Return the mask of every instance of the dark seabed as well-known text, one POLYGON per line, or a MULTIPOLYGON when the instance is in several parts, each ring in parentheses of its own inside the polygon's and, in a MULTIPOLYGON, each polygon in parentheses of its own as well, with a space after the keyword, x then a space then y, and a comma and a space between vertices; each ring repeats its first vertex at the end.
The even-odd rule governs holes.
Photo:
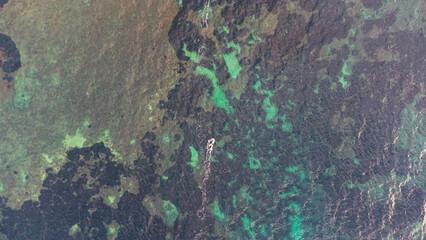
POLYGON ((0 0, 0 239, 109 239, 212 239, 426 239, 426 158, 425 33, 426 3, 421 0, 184 0, 135 1, 63 0, 52 1, 0 0))

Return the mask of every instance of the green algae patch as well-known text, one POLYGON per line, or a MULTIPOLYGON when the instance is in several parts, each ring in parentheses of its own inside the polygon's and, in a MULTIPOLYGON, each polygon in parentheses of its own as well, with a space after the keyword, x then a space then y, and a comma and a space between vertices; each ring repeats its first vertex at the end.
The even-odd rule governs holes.
POLYGON ((287 122, 286 121, 286 117, 288 117, 284 114, 281 118, 282 122, 283 122, 281 126, 282 126, 282 130, 286 132, 290 132, 292 131, 292 127, 291 123, 287 122))
POLYGON ((253 198, 248 191, 248 187, 247 186, 243 186, 242 188, 241 186, 239 193, 241 198, 245 200, 248 204, 248 202, 252 202, 253 200, 253 198))
POLYGON ((412 0, 407 0, 403 1, 384 1, 380 9, 364 8, 361 9, 361 13, 364 19, 380 19, 385 17, 387 13, 391 12, 395 12, 395 23, 388 29, 391 31, 395 31, 399 30, 402 31, 406 30, 413 31, 420 30, 418 29, 424 30, 424 22, 422 16, 424 16, 424 1, 412 0))
POLYGON ((90 126, 90 122, 87 120, 85 120, 82 124, 83 127, 88 128, 90 126))
POLYGON ((74 237, 75 235, 81 231, 81 230, 78 224, 75 224, 69 229, 68 234, 69 236, 74 237))
POLYGON ((259 79, 253 86, 253 90, 254 88, 257 92, 258 90, 261 85, 261 83, 259 79))
POLYGON ((417 100, 414 101, 401 110, 401 120, 402 124, 396 133, 397 145, 402 149, 409 150, 412 154, 411 161, 416 161, 419 163, 423 162, 425 145, 426 140, 426 136, 421 126, 423 121, 422 113, 416 111, 416 107, 417 100))
POLYGON ((261 232, 260 232, 263 237, 267 237, 268 235, 266 229, 267 228, 263 225, 261 228, 261 232))
POLYGON ((197 150, 192 146, 188 147, 190 148, 191 156, 191 160, 188 164, 192 167, 197 167, 198 165, 199 158, 197 150))
POLYGON ((299 175, 302 181, 306 178, 306 175, 304 171, 298 169, 300 168, 297 166, 292 166, 294 167, 289 167, 285 168, 285 171, 291 173, 295 174, 295 173, 299 172, 299 175))
POLYGON ((213 88, 213 99, 216 106, 217 107, 225 109, 227 112, 229 114, 233 112, 233 108, 229 105, 229 102, 225 94, 220 88, 218 84, 218 80, 214 72, 206 68, 198 65, 194 72, 195 75, 202 75, 206 77, 210 80, 211 80, 213 88))
POLYGON ((275 117, 278 112, 278 108, 274 105, 276 104, 271 103, 270 98, 271 97, 266 97, 263 102, 263 108, 266 112, 266 116, 265 119, 266 121, 270 121, 275 117))
POLYGON ((213 206, 213 211, 212 209, 213 214, 220 222, 224 223, 228 220, 227 219, 224 213, 222 212, 218 203, 217 200, 212 204, 213 206))
POLYGON ((337 90, 337 86, 336 82, 333 82, 330 86, 329 90, 330 88, 330 90, 335 91, 337 90))
POLYGON ((339 79, 339 81, 344 89, 347 88, 349 83, 344 79, 346 77, 344 76, 349 76, 351 74, 349 70, 346 62, 344 62, 344 64, 342 68, 342 75, 339 79))
POLYGON ((257 42, 263 40, 258 36, 258 32, 255 30, 254 29, 251 33, 251 37, 252 39, 248 41, 248 44, 252 45, 253 44, 257 42))
MULTIPOLYGON (((263 95, 267 95, 267 96, 263 101, 262 109, 266 112, 265 120, 266 122, 273 121, 271 120, 276 121, 276 116, 278 112, 278 109, 274 103, 272 103, 270 98, 275 95, 275 91, 271 91, 262 89, 259 90, 259 89, 261 85, 261 81, 259 80, 254 84, 253 88, 257 91, 256 92, 263 95)), ((266 127, 270 128, 274 128, 271 124, 266 127)), ((279 89, 284 85, 282 85, 277 89, 279 89)))
POLYGON ((236 59, 236 54, 241 52, 241 50, 240 46, 232 41, 233 42, 229 42, 227 46, 229 48, 233 48, 237 50, 237 53, 234 51, 228 54, 225 54, 223 57, 229 73, 232 79, 233 78, 234 79, 238 77, 239 74, 242 69, 237 58, 236 59))
POLYGON ((178 210, 177 210, 176 206, 169 201, 168 200, 164 200, 166 201, 163 201, 163 210, 166 215, 167 219, 165 224, 169 227, 173 227, 177 218, 178 218, 179 214, 178 210))
POLYGON ((290 220, 292 224, 291 228, 291 232, 290 234, 293 239, 297 240, 302 239, 303 235, 302 220, 298 217, 300 216, 290 216, 290 220))
POLYGON ((298 169, 298 167, 296 166, 292 166, 294 167, 289 167, 285 168, 285 172, 286 171, 290 173, 296 173, 298 169))
POLYGON ((162 137, 162 142, 167 144, 171 142, 170 136, 168 134, 164 134, 162 137))
POLYGON ((326 168, 326 169, 324 173, 324 176, 331 177, 335 175, 336 175, 337 171, 335 165, 330 166, 332 167, 326 168))
POLYGON ((295 203, 291 203, 286 209, 292 209, 295 213, 295 215, 289 217, 290 221, 289 225, 291 225, 291 230, 290 235, 292 238, 293 239, 299 240, 303 238, 303 234, 304 232, 302 226, 302 217, 300 214, 300 207, 299 205, 295 203))
POLYGON ((319 87, 317 86, 314 90, 315 95, 316 94, 319 94, 319 87))
POLYGON ((232 53, 226 54, 223 56, 225 61, 225 63, 228 69, 229 75, 230 73, 231 78, 237 78, 239 74, 242 69, 240 65, 238 60, 235 55, 235 52, 230 52, 232 53))
POLYGON ((280 198, 283 199, 296 196, 300 195, 300 190, 294 186, 293 186, 291 191, 287 192, 284 192, 280 193, 280 198))
POLYGON ((250 237, 250 239, 255 239, 255 232, 252 230, 251 229, 252 221, 248 218, 246 216, 242 216, 244 217, 241 217, 241 219, 243 223, 244 228, 247 233, 250 237))
POLYGON ((301 180, 304 180, 306 176, 305 177, 305 173, 306 172, 302 171, 301 170, 300 175, 301 180))
POLYGON ((15 85, 14 106, 19 109, 23 110, 28 108, 34 93, 36 87, 40 86, 40 83, 35 79, 37 79, 38 69, 34 67, 30 67, 27 71, 18 73, 15 78, 15 85))
POLYGON ((236 208, 236 199, 237 199, 236 195, 233 195, 233 198, 232 203, 234 208, 236 208))
POLYGON ((357 158, 354 158, 354 162, 356 165, 360 165, 360 163, 357 158))
POLYGON ((108 196, 107 199, 108 197, 108 201, 109 205, 112 205, 115 201, 115 196, 108 196))
POLYGON ((15 90, 17 91, 14 98, 14 106, 19 109, 22 110, 27 109, 29 106, 30 101, 32 96, 32 92, 16 88, 15 90))
POLYGON ((102 136, 100 137, 98 141, 104 143, 106 147, 110 148, 112 154, 114 154, 115 158, 115 159, 120 160, 122 159, 122 155, 113 147, 113 144, 112 139, 110 135, 110 131, 111 130, 107 129, 102 132, 102 136))
POLYGON ((290 132, 292 129, 292 127, 290 123, 286 122, 285 121, 282 125, 282 127, 283 131, 288 132, 290 132))
POLYGON ((185 42, 182 50, 184 51, 185 56, 189 58, 192 61, 196 63, 200 62, 199 61, 199 59, 196 51, 192 52, 187 50, 187 44, 186 46, 185 42))
POLYGON ((105 145, 110 145, 112 140, 110 136, 110 130, 107 129, 103 131, 102 134, 102 135, 99 140, 103 142, 104 142, 105 145))
POLYGON ((232 186, 236 181, 238 179, 233 179, 233 180, 227 183, 228 187, 232 186))
POLYGON ((108 240, 115 239, 118 237, 119 230, 121 227, 114 219, 111 224, 105 224, 104 222, 104 225, 107 230, 107 238, 108 240))
POLYGON ((229 27, 225 26, 224 26, 220 28, 219 31, 220 34, 224 32, 228 34, 229 34, 229 27))
POLYGON ((345 184, 349 189, 353 189, 355 186, 352 181, 347 180, 345 183, 345 184))
POLYGON ((258 169, 261 165, 260 161, 257 159, 251 156, 249 156, 249 161, 250 169, 258 169))
POLYGON ((242 53, 241 52, 241 49, 239 45, 234 43, 232 40, 231 43, 230 41, 227 45, 227 48, 232 48, 236 49, 238 54, 242 53))
POLYGON ((71 136, 67 134, 66 134, 65 138, 62 142, 64 147, 68 149, 78 147, 76 148, 81 148, 83 147, 85 142, 86 142, 86 139, 83 134, 79 131, 77 131, 75 135, 71 136))

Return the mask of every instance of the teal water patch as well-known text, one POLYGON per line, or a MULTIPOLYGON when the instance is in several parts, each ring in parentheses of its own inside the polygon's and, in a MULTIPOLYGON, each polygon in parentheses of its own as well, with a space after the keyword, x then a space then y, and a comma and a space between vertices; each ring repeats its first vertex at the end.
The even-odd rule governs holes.
POLYGON ((233 112, 233 108, 229 105, 229 102, 225 94, 220 88, 218 84, 218 80, 214 72, 206 68, 201 66, 197 66, 196 70, 194 72, 195 75, 202 75, 206 77, 210 80, 211 80, 213 87, 213 98, 214 102, 217 107, 225 109, 227 112, 229 114, 233 112))

